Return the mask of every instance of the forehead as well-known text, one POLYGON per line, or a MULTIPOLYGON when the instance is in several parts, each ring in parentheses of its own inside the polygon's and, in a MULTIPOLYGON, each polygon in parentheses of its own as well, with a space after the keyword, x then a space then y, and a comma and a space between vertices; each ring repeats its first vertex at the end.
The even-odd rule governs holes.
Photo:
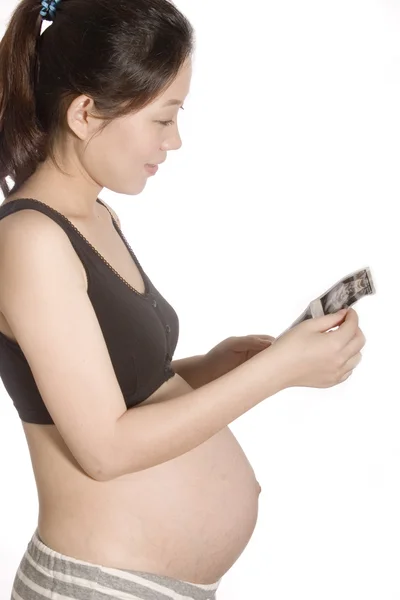
POLYGON ((175 79, 170 85, 154 102, 158 106, 164 107, 181 105, 184 101, 189 92, 192 75, 192 63, 189 58, 184 64, 175 79))

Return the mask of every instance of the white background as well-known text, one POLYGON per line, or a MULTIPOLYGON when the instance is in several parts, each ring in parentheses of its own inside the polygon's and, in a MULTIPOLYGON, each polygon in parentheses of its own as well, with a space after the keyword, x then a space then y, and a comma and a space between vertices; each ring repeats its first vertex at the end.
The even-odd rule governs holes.
MULTIPOLYGON (((258 0, 253 2, 180 0, 176 3, 191 20, 198 35, 191 92, 180 115, 183 148, 168 159, 140 196, 128 197, 104 191, 102 197, 114 207, 122 222, 122 228, 143 266, 179 315, 181 332, 174 359, 206 352, 229 335, 280 334, 304 309, 309 302, 350 271, 369 265, 375 278, 378 295, 362 300, 356 307, 367 340, 361 364, 347 382, 330 390, 292 389, 270 398, 231 424, 262 485, 258 524, 249 545, 220 585, 219 600, 259 599, 278 600, 400 600, 399 369, 399 252, 398 221, 400 145, 400 9, 394 0, 337 0, 333 3, 316 0, 258 0)), ((5 390, 1 386, 0 419, 1 490, 0 597, 7 599, 15 572, 37 520, 37 496, 28 451, 17 414, 5 390)), ((3 24, 15 4, 1 4, 3 24)))

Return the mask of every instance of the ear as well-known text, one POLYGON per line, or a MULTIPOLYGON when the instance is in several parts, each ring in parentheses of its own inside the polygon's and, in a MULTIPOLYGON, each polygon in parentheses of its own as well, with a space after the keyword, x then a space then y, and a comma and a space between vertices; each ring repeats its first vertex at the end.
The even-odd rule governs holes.
MULTIPOLYGON (((94 124, 93 120, 90 118, 95 112, 93 99, 85 95, 81 95, 73 100, 70 105, 67 112, 67 122, 72 131, 82 140, 88 139, 94 132, 93 128, 94 124)), ((96 127, 98 127, 99 120, 96 118, 96 127)))

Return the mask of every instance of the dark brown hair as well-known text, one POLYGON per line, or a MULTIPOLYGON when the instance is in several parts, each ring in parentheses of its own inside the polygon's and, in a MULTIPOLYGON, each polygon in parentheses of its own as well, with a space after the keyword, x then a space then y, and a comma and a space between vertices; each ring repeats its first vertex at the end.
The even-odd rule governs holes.
POLYGON ((5 197, 18 189, 27 178, 34 173, 38 165, 49 156, 58 167, 54 153, 55 144, 67 129, 66 114, 72 101, 82 93, 92 98, 100 119, 105 119, 99 132, 114 119, 142 109, 159 96, 173 81, 194 48, 194 31, 186 17, 168 0, 63 0, 58 5, 55 20, 41 33, 42 21, 40 0, 22 0, 13 13, 4 36, 0 43, 0 187, 5 197), (14 188, 10 191, 6 181, 8 176, 14 180, 14 188))

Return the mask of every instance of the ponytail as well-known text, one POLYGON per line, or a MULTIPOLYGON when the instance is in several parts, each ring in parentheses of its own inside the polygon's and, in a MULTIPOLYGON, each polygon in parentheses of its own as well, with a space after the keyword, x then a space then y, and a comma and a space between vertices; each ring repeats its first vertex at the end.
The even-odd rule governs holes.
POLYGON ((37 0, 25 0, 17 8, 12 16, 5 34, 0 43, 0 186, 4 195, 8 195, 9 189, 5 178, 9 175, 14 179, 25 179, 31 175, 40 159, 46 136, 38 125, 35 115, 35 103, 34 90, 37 62, 37 45, 42 20, 39 14, 39 8, 37 0))

